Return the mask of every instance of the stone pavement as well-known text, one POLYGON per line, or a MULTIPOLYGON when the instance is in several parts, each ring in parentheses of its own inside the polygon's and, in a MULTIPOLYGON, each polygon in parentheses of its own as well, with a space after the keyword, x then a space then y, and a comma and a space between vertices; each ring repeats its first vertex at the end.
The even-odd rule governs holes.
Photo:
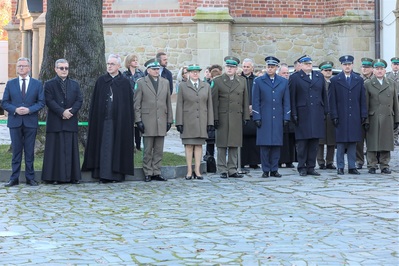
MULTIPOLYGON (((37 187, 29 187, 23 184, 10 188, 0 188, 0 265, 261 265, 399 265, 399 189, 398 146, 392 157, 394 172, 390 175, 371 175, 363 168, 360 176, 349 175, 339 176, 333 170, 323 170, 320 177, 300 177, 294 169, 281 168, 282 178, 261 178, 261 170, 253 170, 242 179, 221 179, 216 175, 207 175, 203 181, 197 180, 172 179, 167 182, 127 182, 111 184, 86 183, 78 185, 41 185, 37 187)), ((173 152, 182 153, 182 147, 176 132, 172 131, 167 138, 166 147, 173 152)))

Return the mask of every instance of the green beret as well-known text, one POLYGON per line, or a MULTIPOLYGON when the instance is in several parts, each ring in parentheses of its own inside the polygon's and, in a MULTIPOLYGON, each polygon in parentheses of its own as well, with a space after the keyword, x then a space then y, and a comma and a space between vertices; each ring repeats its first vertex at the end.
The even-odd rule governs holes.
POLYGON ((319 69, 322 70, 331 70, 334 64, 333 62, 329 61, 325 61, 323 62, 319 65, 319 69))
POLYGON ((241 61, 237 58, 233 56, 226 56, 224 59, 225 62, 227 66, 230 66, 237 67, 240 62, 241 61))
POLYGON ((363 67, 372 67, 373 65, 373 59, 369 58, 361 58, 361 63, 363 67))
POLYGON ((147 68, 151 68, 158 69, 160 68, 160 66, 159 62, 155 59, 154 58, 149 60, 143 65, 147 68))
POLYGON ((393 57, 391 60, 392 63, 399 63, 399 57, 393 57))

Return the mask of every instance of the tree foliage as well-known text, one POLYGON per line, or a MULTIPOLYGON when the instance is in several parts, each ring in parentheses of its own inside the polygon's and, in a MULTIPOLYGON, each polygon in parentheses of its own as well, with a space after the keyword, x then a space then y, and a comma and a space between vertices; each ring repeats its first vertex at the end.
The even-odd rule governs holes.
MULTIPOLYGON (((56 59, 65 58, 69 63, 69 77, 78 81, 82 90, 83 98, 83 105, 79 115, 79 121, 88 121, 89 104, 96 79, 105 72, 105 47, 103 31, 102 12, 102 0, 47 0, 46 26, 46 30, 43 61, 41 67, 39 79, 43 81, 49 80, 55 76, 54 66, 56 59)), ((80 127, 79 138, 84 146, 87 133, 87 127, 80 127)), ((44 132, 39 132, 39 140, 44 140, 44 132)), ((41 113, 41 119, 45 119, 46 113, 45 111, 41 113)))
POLYGON ((4 26, 5 26, 9 23, 11 16, 11 0, 0 0, 0 39, 1 41, 6 40, 8 40, 8 36, 7 31, 4 30, 4 26))

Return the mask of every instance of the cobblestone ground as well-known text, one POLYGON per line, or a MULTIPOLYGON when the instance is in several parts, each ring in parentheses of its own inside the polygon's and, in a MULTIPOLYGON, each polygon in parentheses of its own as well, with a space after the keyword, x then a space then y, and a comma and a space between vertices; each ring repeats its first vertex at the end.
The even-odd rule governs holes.
MULTIPOLYGON (((29 187, 23 184, 10 188, 0 188, 0 265, 262 265, 399 265, 399 165, 399 146, 392 154, 392 175, 371 175, 363 168, 360 176, 349 175, 339 176, 332 170, 319 170, 323 174, 318 177, 300 177, 294 169, 280 168, 283 178, 261 178, 261 170, 253 170, 242 179, 221 179, 216 175, 206 175, 204 181, 179 178, 163 182, 129 182, 110 184, 87 183, 78 185, 41 185, 37 187, 29 187)), ((176 132, 171 131, 166 139, 166 150, 180 154, 184 153, 176 132)))
POLYGON ((384 175, 338 176, 333 172, 324 171, 321 177, 299 177, 293 169, 282 169, 283 178, 260 178, 261 171, 254 171, 242 179, 221 179, 215 175, 206 177, 204 181, 196 180, 188 181, 180 178, 163 182, 130 182, 110 184, 89 183, 77 185, 42 185, 38 187, 19 186, 0 190, 1 205, 0 230, 0 263, 4 265, 220 265, 398 265, 398 175, 384 175))

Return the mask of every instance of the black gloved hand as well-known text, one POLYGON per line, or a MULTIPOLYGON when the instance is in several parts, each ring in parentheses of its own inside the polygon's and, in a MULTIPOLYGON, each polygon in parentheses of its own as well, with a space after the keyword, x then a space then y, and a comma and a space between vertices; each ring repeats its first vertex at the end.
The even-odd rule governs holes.
POLYGON ((332 118, 332 122, 335 127, 337 127, 339 125, 339 121, 338 118, 334 118, 333 120, 332 118))
POLYGON ((297 126, 298 126, 298 116, 294 115, 292 118, 293 123, 297 126))
POLYGON ((176 125, 176 127, 177 131, 181 133, 182 135, 183 131, 183 125, 176 125))
POLYGON ((395 130, 399 127, 399 123, 394 123, 394 130, 395 130))
POLYGON ((207 131, 214 131, 215 129, 213 125, 208 125, 207 127, 207 131))
POLYGON ((370 126, 370 124, 369 123, 365 123, 364 122, 363 127, 366 132, 369 130, 370 126))
POLYGON ((283 124, 284 126, 284 127, 288 126, 290 121, 288 120, 284 120, 283 124))
POLYGON ((249 120, 244 120, 243 123, 244 126, 246 126, 249 120))
POLYGON ((145 128, 143 123, 141 120, 140 122, 136 122, 137 127, 141 133, 144 133, 144 128, 145 128))
POLYGON ((218 129, 219 125, 219 120, 215 120, 214 123, 214 128, 217 129, 218 129))
POLYGON ((367 118, 362 118, 361 123, 364 124, 365 123, 367 118))
POLYGON ((167 123, 167 126, 166 131, 168 132, 170 129, 172 125, 171 123, 167 123))
POLYGON ((261 121, 262 120, 254 120, 255 125, 259 128, 260 128, 262 124, 261 121))

